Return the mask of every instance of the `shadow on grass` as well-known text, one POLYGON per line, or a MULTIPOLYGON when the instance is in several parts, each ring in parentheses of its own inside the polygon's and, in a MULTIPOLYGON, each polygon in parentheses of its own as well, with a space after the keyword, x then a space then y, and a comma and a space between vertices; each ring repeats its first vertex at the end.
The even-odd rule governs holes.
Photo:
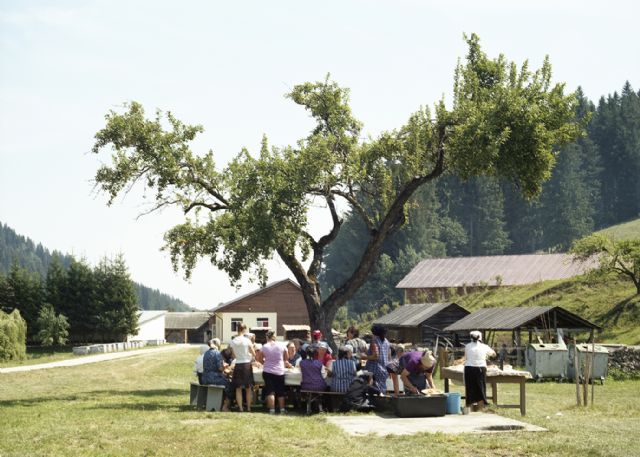
POLYGON ((640 312, 640 306, 639 308, 640 301, 637 300, 638 296, 637 295, 633 295, 619 302, 599 319, 600 323, 607 325, 617 325, 620 319, 624 314, 625 320, 636 320, 637 322, 640 312))

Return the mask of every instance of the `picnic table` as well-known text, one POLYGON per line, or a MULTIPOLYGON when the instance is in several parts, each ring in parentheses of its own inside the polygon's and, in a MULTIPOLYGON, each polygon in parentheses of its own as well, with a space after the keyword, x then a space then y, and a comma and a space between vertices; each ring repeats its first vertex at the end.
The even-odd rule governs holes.
MULTIPOLYGON (((527 379, 532 379, 531 374, 527 371, 522 371, 510 369, 505 369, 501 370, 496 367, 487 367, 487 383, 491 385, 491 396, 492 402, 496 407, 511 408, 519 408, 522 416, 526 415, 526 389, 525 387, 527 379), (498 405, 498 390, 497 385, 501 383, 506 384, 510 383, 519 385, 520 394, 519 399, 519 404, 515 405, 508 405, 506 404, 498 405)), ((455 365, 457 366, 441 367, 441 378, 444 379, 445 393, 449 393, 449 381, 450 379, 464 385, 464 365, 455 365)))

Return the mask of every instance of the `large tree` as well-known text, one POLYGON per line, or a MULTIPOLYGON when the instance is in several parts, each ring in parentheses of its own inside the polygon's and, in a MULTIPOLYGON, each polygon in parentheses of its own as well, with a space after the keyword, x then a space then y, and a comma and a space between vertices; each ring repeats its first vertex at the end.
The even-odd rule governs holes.
POLYGON ((222 170, 217 170, 212 152, 196 156, 188 145, 203 130, 201 126, 184 125, 170 113, 157 112, 154 119, 146 119, 142 105, 133 102, 124 113, 110 112, 106 117, 106 126, 96 134, 95 153, 109 146, 113 151, 112 162, 98 169, 95 184, 109 195, 109 202, 138 181, 155 193, 155 209, 176 205, 185 212, 185 222, 170 229, 164 237, 175 269, 182 267, 188 277, 199 257, 208 257, 213 265, 226 272, 232 282, 237 282, 246 271, 266 280, 264 262, 277 253, 301 285, 312 326, 320 328, 332 343, 330 327, 336 312, 365 282, 380 254, 386 239, 406 223, 407 204, 419 187, 449 172, 465 179, 486 174, 514 181, 527 198, 537 194, 555 162, 553 146, 576 139, 581 127, 574 122, 575 96, 564 94, 564 84, 551 85, 551 67, 547 59, 539 70, 531 72, 526 61, 519 69, 502 56, 490 60, 481 49, 477 35, 466 38, 469 48, 465 63, 460 63, 455 72, 452 106, 440 100, 432 110, 425 108, 411 115, 405 125, 366 142, 361 139, 361 123, 352 116, 347 90, 328 80, 296 85, 288 97, 309 112, 317 124, 307 137, 292 146, 270 148, 265 137, 260 153, 254 157, 245 149, 222 170), (326 247, 336 238, 342 223, 336 200, 343 200, 367 227, 366 246, 356 266, 344 283, 322 298, 318 279, 326 247), (321 200, 332 222, 332 229, 319 239, 309 234, 308 209, 321 200))

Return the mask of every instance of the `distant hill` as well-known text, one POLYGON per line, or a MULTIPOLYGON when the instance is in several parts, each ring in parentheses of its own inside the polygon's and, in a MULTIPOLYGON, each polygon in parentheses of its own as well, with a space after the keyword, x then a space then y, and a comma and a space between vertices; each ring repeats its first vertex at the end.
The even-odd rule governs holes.
POLYGON ((625 239, 640 238, 640 218, 624 223, 618 224, 596 232, 597 233, 605 234, 617 239, 625 239))
MULTIPOLYGON (((57 255, 66 269, 73 260, 73 256, 56 251, 50 251, 40 243, 36 243, 29 238, 17 233, 6 224, 0 223, 0 274, 8 274, 15 260, 22 267, 37 274, 42 278, 46 277, 47 271, 53 257, 57 255)), ((191 307, 182 301, 156 289, 152 289, 141 284, 134 282, 140 308, 146 310, 192 311, 191 307)))

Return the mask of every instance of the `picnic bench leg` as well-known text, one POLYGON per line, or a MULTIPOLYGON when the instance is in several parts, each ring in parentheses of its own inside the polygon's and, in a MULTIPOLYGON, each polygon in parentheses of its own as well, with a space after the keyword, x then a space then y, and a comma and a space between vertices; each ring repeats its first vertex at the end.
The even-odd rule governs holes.
POLYGON ((198 390, 198 385, 196 384, 191 384, 190 387, 190 405, 192 406, 196 406, 197 404, 198 390))
POLYGON ((449 378, 444 378, 444 389, 445 393, 448 393, 449 391, 449 378))
POLYGON ((311 414, 311 410, 312 398, 311 394, 306 394, 306 409, 307 415, 309 415, 311 414))
POLYGON ((496 382, 491 382, 492 398, 492 400, 493 404, 497 405, 497 386, 496 382))
POLYGON ((527 381, 523 378, 520 382, 520 407, 521 415, 525 417, 526 411, 526 394, 525 390, 526 386, 525 381, 527 381))

